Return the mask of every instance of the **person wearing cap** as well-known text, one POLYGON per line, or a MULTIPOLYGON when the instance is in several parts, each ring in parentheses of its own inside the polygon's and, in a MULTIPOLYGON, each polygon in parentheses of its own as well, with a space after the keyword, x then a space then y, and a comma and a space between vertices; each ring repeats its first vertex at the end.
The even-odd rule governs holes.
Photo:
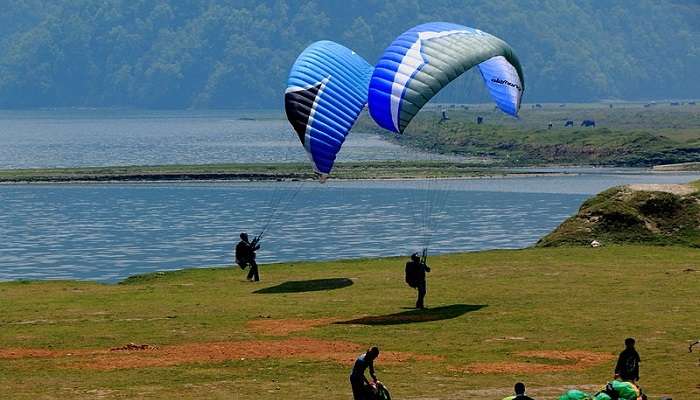
POLYGON ((426 272, 430 272, 430 269, 424 261, 422 261, 418 253, 411 254, 411 260, 406 263, 405 272, 405 279, 408 285, 418 291, 418 297, 416 303, 416 309, 425 309, 424 300, 427 291, 426 272))
POLYGON ((525 394, 525 387, 524 383, 520 382, 518 382, 514 385, 514 389, 515 395, 513 396, 509 396, 503 399, 504 400, 535 400, 525 394))
POLYGON ((358 357, 355 362, 350 377, 350 381, 354 400, 365 400, 366 387, 369 386, 369 382, 365 375, 365 370, 369 368, 369 372, 375 384, 377 381, 373 364, 374 360, 379 356, 379 348, 375 346, 369 349, 358 357))
POLYGON ((247 281, 260 281, 259 275, 258 266, 255 260, 256 256, 255 251, 261 247, 257 244, 257 240, 254 239, 252 243, 249 241, 247 233, 243 232, 240 235, 240 242, 236 245, 235 252, 235 262, 243 269, 250 265, 250 269, 247 276, 247 281))

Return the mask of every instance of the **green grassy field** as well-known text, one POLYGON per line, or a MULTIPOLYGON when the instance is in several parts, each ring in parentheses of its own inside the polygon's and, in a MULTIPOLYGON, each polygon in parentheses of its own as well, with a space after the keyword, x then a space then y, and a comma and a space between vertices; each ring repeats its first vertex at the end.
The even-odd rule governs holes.
POLYGON ((86 282, 1 282, 0 288, 0 399, 41 399, 50 398, 95 399, 141 398, 258 399, 350 399, 348 376, 353 358, 369 345, 378 345, 382 351, 376 365, 378 375, 390 388, 395 399, 500 399, 509 393, 515 380, 523 380, 537 399, 552 399, 570 386, 595 387, 608 381, 625 337, 635 336, 642 359, 641 384, 652 397, 671 395, 675 400, 700 397, 700 354, 687 352, 689 343, 700 338, 700 251, 690 248, 625 246, 597 248, 548 248, 457 254, 430 258, 427 304, 430 308, 422 313, 410 310, 416 295, 403 281, 403 258, 270 265, 261 267, 262 283, 248 283, 239 268, 197 269, 135 277, 115 286, 86 282), (592 361, 565 360, 527 351, 592 352, 592 361), (109 351, 130 343, 158 346, 158 350, 109 351), (288 332, 279 331, 279 325, 295 328, 288 332))

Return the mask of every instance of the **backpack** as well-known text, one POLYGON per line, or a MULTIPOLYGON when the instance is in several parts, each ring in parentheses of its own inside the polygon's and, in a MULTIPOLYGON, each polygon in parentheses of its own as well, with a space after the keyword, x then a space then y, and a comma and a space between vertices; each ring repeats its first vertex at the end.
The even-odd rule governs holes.
POLYGON ((387 388, 382 383, 378 382, 375 387, 373 384, 365 385, 365 400, 391 400, 391 396, 387 388))
POLYGON ((378 388, 377 398, 380 400, 391 400, 391 398, 390 394, 388 390, 384 385, 380 384, 378 388))
POLYGON ((421 264, 411 261, 406 264, 405 275, 405 280, 408 285, 413 288, 417 288, 419 281, 419 272, 420 274, 419 268, 421 268, 421 264))
POLYGON ((241 267, 241 269, 245 269, 248 263, 247 259, 246 248, 246 244, 242 241, 236 245, 235 250, 235 263, 241 267))

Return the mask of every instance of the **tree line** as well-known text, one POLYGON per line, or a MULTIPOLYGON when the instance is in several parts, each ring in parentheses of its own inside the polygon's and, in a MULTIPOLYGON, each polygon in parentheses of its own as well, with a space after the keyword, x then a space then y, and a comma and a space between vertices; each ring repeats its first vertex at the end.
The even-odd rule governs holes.
MULTIPOLYGON (((447 21, 472 26, 501 37, 514 47, 524 67, 527 101, 589 101, 603 99, 637 99, 694 98, 700 91, 700 80, 694 78, 700 70, 700 6, 695 0, 656 1, 652 0, 493 0, 488 2, 465 0, 398 1, 249 0, 15 0, 5 3, 0 14, 0 108, 61 107, 224 108, 280 108, 288 70, 298 54, 312 41, 327 39, 341 42, 374 63, 393 38, 413 25, 430 21, 447 21)), ((455 84, 442 97, 452 101, 469 101, 472 85, 455 84)))

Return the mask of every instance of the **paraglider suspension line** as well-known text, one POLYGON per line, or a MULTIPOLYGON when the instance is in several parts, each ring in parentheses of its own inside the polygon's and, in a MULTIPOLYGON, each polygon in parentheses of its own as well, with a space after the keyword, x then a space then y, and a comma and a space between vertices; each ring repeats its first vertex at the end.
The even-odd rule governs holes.
POLYGON ((260 240, 264 235, 275 219, 275 218, 282 208, 286 207, 280 207, 281 204, 287 205, 293 202, 301 190, 303 186, 304 182, 302 180, 297 186, 292 189, 291 194, 286 195, 282 189, 278 189, 278 193, 273 194, 273 199, 270 206, 271 211, 264 226, 260 233, 256 236, 256 240, 260 240))
MULTIPOLYGON (((258 244, 269 228, 275 220, 281 208, 283 209, 292 202, 294 201, 304 185, 304 181, 302 179, 291 191, 291 193, 278 185, 275 186, 268 205, 269 214, 265 223, 261 231, 253 240, 254 244, 258 244)), ((285 162, 289 161, 290 153, 290 147, 287 147, 285 154, 285 162)), ((290 131, 291 135, 291 141, 295 143, 296 139, 294 131, 290 131)))

